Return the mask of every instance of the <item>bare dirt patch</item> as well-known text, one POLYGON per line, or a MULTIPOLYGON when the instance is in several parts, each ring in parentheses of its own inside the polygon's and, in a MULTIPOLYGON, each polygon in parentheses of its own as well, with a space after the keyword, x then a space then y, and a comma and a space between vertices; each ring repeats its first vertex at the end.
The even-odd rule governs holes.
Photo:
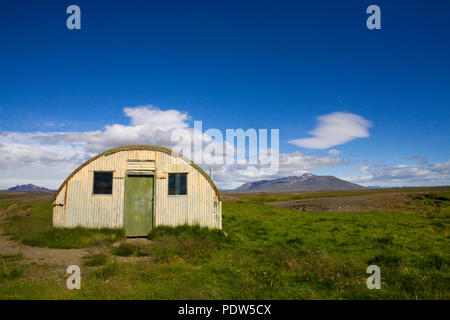
MULTIPOLYGON (((20 210, 18 204, 12 204, 7 209, 0 211, 0 255, 12 255, 20 253, 23 255, 24 259, 16 262, 19 264, 29 264, 33 263, 57 266, 64 266, 77 265, 81 266, 83 263, 83 257, 107 251, 109 250, 104 246, 96 246, 80 249, 59 249, 44 247, 29 246, 19 242, 10 239, 4 232, 2 228, 5 219, 8 214, 22 215, 26 214, 26 211, 20 210)), ((149 257, 121 257, 117 260, 125 262, 132 262, 149 260, 149 257)), ((130 239, 124 241, 134 243, 147 244, 151 241, 147 239, 130 239)), ((35 195, 25 194, 23 200, 36 200, 35 195)))
MULTIPOLYGON (((92 252, 92 250, 82 249, 55 249, 40 247, 33 247, 25 245, 9 239, 8 237, 3 235, 3 231, 1 228, 3 221, 9 212, 17 210, 17 204, 13 204, 5 210, 0 211, 0 237, 0 254, 7 255, 21 253, 24 257, 23 263, 33 263, 31 262, 58 265, 63 265, 68 266, 74 264, 80 265, 82 261, 82 257, 92 252)), ((17 214, 23 214, 20 210, 17 214)))
POLYGON ((341 212, 364 211, 384 210, 393 211, 402 210, 410 208, 412 199, 411 197, 411 193, 382 193, 380 194, 375 194, 352 196, 338 197, 318 198, 288 201, 270 202, 269 204, 279 207, 311 212, 341 212))

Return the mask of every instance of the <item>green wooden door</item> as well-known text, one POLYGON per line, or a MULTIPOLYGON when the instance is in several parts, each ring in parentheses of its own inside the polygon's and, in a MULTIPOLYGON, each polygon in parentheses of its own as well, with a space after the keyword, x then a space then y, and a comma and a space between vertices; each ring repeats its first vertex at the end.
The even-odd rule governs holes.
POLYGON ((153 225, 153 204, 154 182, 154 176, 142 175, 128 175, 126 183, 125 226, 125 230, 126 236, 147 236, 153 225))

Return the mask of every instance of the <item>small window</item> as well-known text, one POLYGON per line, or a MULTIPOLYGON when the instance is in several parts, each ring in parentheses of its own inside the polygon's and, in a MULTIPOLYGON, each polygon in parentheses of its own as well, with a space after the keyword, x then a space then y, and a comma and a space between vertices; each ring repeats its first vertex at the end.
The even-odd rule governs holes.
POLYGON ((93 194, 112 194, 113 172, 94 172, 94 179, 93 194))
POLYGON ((171 195, 186 195, 187 193, 187 173, 169 173, 168 194, 171 195))

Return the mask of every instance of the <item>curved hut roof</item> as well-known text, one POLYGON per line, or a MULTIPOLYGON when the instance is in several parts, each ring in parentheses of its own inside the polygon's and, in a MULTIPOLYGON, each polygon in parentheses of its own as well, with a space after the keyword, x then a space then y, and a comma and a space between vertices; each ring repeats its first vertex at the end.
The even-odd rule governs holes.
POLYGON ((140 150, 146 150, 162 152, 182 159, 188 163, 193 167, 199 171, 206 179, 214 190, 219 200, 221 200, 220 192, 212 180, 206 172, 199 166, 187 158, 176 152, 164 147, 151 145, 128 145, 110 149, 103 152, 99 154, 88 160, 82 164, 69 175, 64 181, 58 189, 55 194, 54 199, 55 200, 57 196, 62 189, 69 181, 74 175, 84 167, 93 161, 101 157, 105 156, 105 157, 115 153, 123 151, 140 150))

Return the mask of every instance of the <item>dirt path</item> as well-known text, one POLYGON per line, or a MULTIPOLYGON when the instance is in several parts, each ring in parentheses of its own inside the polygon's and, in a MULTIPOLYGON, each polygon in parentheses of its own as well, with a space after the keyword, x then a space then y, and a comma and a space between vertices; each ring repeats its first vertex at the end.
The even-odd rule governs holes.
POLYGON ((97 250, 97 248, 81 249, 55 249, 43 247, 36 247, 28 246, 18 242, 8 239, 8 237, 3 235, 2 224, 8 213, 18 207, 15 203, 5 210, 0 211, 0 254, 4 255, 21 253, 24 257, 24 263, 32 263, 32 262, 56 265, 61 265, 68 266, 74 264, 81 265, 82 261, 82 257, 87 255, 97 250))
MULTIPOLYGON (((9 213, 17 209, 17 204, 13 204, 6 209, 0 212, 0 254, 4 255, 8 255, 21 253, 25 258, 20 263, 28 264, 33 263, 45 264, 63 266, 77 265, 81 266, 83 262, 83 257, 92 254, 103 252, 105 251, 105 247, 94 247, 78 249, 58 249, 43 247, 35 247, 26 245, 9 239, 8 236, 3 235, 2 225, 8 213, 9 213)), ((129 262, 146 261, 151 260, 149 256, 137 257, 129 256, 131 257, 115 257, 116 260, 122 262, 129 262)), ((150 241, 147 239, 126 239, 125 242, 137 245, 148 245, 150 241)), ((120 244, 116 243, 115 246, 120 244)))

